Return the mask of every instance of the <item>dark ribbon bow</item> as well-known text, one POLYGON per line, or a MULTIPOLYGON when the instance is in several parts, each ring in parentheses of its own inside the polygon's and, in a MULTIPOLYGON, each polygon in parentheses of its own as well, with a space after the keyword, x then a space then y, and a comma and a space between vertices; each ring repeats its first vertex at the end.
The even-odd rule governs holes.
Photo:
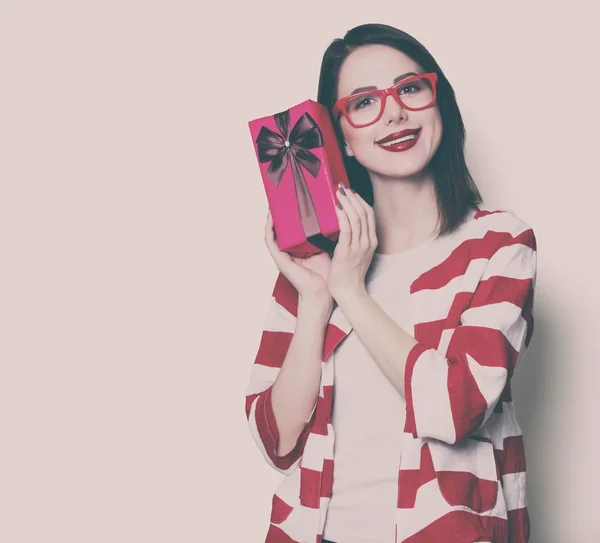
POLYGON ((309 150, 323 145, 323 138, 320 129, 309 113, 305 113, 299 118, 290 132, 290 114, 288 110, 274 115, 275 122, 281 134, 274 132, 263 125, 256 139, 260 163, 270 162, 266 174, 277 188, 288 166, 291 165, 300 217, 305 235, 308 241, 315 246, 326 251, 334 249, 335 243, 321 233, 316 210, 301 165, 314 177, 318 175, 321 164, 320 159, 309 150))

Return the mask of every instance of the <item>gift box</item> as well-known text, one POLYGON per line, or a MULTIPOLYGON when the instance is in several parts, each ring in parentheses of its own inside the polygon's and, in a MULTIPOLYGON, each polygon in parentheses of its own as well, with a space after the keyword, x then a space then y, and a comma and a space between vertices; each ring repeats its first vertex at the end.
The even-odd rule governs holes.
POLYGON ((274 225, 278 245, 281 250, 296 256, 305 257, 325 251, 333 251, 339 236, 339 226, 335 206, 337 200, 336 191, 340 182, 347 179, 341 151, 333 127, 328 108, 312 100, 307 100, 280 113, 252 120, 248 123, 274 225))

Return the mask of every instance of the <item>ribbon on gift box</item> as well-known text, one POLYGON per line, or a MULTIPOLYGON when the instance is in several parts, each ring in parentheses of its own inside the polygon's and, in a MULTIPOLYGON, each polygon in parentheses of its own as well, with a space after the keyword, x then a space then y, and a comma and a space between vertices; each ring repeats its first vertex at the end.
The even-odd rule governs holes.
POLYGON ((307 241, 313 245, 325 251, 332 251, 336 243, 322 234, 313 200, 302 169, 303 166, 314 178, 318 174, 321 164, 320 159, 309 150, 323 146, 323 136, 318 126, 309 113, 305 113, 299 118, 290 132, 290 109, 274 115, 274 119, 280 134, 264 126, 261 129, 255 141, 257 145, 259 161, 263 163, 270 162, 266 174, 277 188, 289 164, 291 168, 293 177, 300 218, 307 241))

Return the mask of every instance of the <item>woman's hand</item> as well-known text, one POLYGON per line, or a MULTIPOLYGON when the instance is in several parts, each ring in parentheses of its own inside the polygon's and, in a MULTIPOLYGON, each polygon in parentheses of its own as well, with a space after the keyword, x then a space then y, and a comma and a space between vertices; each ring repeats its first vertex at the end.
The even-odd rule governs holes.
POLYGON ((332 308, 334 301, 327 288, 327 279, 331 263, 331 258, 327 252, 318 253, 307 258, 297 257, 280 250, 277 242, 272 217, 269 210, 265 232, 265 243, 279 270, 292 284, 302 298, 316 304, 321 304, 326 308, 332 308))
POLYGON ((376 235, 376 226, 373 208, 357 193, 352 191, 346 183, 342 183, 345 189, 345 194, 338 189, 338 198, 343 209, 336 207, 340 228, 340 233, 337 245, 334 252, 327 280, 327 289, 335 300, 345 294, 361 293, 365 291, 365 277, 378 243, 376 235))

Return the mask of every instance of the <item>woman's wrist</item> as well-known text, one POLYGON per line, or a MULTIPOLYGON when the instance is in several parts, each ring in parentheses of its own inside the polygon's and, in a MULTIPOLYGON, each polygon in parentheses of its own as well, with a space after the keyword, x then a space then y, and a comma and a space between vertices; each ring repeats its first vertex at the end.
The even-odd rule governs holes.
POLYGON ((315 319, 321 319, 325 321, 328 321, 333 309, 334 301, 331 296, 325 297, 306 297, 300 296, 298 304, 298 314, 303 313, 308 313, 315 319))

